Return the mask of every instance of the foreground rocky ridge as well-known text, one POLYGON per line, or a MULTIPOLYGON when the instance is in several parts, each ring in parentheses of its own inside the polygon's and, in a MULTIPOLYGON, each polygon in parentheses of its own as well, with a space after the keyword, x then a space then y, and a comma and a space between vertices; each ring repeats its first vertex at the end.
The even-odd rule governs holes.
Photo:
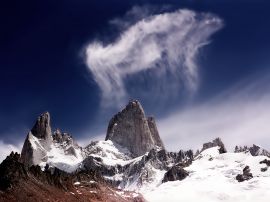
POLYGON ((28 201, 83 201, 101 201, 124 202, 132 201, 135 202, 143 202, 144 200, 142 196, 137 193, 120 190, 108 185, 99 174, 98 172, 91 170, 85 171, 81 171, 71 174, 60 170, 56 168, 51 168, 47 167, 43 172, 39 166, 33 166, 28 167, 20 162, 20 155, 12 152, 0 165, 0 201, 19 201, 23 202, 28 201))

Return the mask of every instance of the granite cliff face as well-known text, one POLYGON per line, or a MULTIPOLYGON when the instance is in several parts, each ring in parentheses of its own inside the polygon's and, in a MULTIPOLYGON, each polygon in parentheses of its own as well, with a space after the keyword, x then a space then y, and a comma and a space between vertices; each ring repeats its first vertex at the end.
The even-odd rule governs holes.
POLYGON ((49 112, 44 112, 46 113, 41 114, 38 118, 36 122, 31 131, 32 134, 36 137, 45 141, 44 142, 48 143, 43 145, 46 147, 44 148, 49 148, 49 147, 52 142, 52 133, 50 121, 50 116, 49 112))
POLYGON ((164 149, 164 146, 160 137, 153 117, 147 118, 143 109, 139 101, 135 100, 128 103, 128 104, 122 111, 118 113, 110 120, 105 140, 110 140, 115 143, 121 146, 126 148, 135 156, 139 156, 144 154, 152 149, 159 147, 160 149, 164 149))
POLYGON ((160 137, 156 124, 154 117, 148 117, 147 120, 150 131, 153 138, 156 146, 161 147, 159 148, 163 149, 165 148, 163 143, 160 137))

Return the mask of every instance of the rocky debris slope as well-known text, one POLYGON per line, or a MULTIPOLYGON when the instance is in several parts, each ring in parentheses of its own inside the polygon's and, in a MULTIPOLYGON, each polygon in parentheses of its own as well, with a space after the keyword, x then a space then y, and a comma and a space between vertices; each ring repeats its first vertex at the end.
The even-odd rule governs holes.
POLYGON ((137 202, 143 202, 144 200, 142 196, 137 193, 119 190, 107 185, 103 180, 102 176, 93 171, 84 172, 80 171, 75 174, 70 174, 55 168, 49 168, 42 171, 39 166, 31 166, 29 167, 20 162, 20 155, 16 153, 11 153, 0 165, 0 201, 6 202, 15 201, 30 201, 28 202, 37 201, 67 201, 71 202, 76 201, 81 201, 85 202, 90 201, 126 202, 132 201, 137 202))
POLYGON ((120 112, 118 113, 110 120, 105 140, 109 140, 128 149, 135 157, 142 155, 154 148, 159 147, 160 149, 164 149, 163 143, 160 137, 153 117, 147 118, 143 109, 140 103, 136 100, 129 102, 127 106, 120 112))

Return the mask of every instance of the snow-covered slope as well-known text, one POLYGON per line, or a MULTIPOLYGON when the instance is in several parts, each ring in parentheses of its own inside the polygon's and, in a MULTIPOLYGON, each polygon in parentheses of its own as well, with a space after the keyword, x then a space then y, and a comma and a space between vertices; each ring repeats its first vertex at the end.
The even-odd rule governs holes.
POLYGON ((58 128, 53 134, 52 132, 50 122, 50 116, 49 112, 45 112, 38 117, 33 127, 26 137, 22 150, 21 155, 21 162, 28 166, 36 165, 40 165, 43 170, 46 164, 51 167, 56 167, 67 172, 71 172, 75 171, 83 160, 82 148, 75 142, 71 135, 67 133, 62 133, 58 128))
POLYGON ((150 189, 159 185, 168 169, 177 163, 186 161, 187 160, 191 160, 192 155, 188 156, 186 152, 182 151, 178 153, 170 152, 160 149, 153 149, 141 156, 135 157, 125 148, 109 140, 105 141, 99 141, 93 142, 87 146, 84 150, 85 159, 84 159, 80 168, 87 170, 98 170, 108 182, 121 189, 133 191, 138 191, 142 189, 150 189))
POLYGON ((83 157, 81 148, 74 148, 74 150, 75 154, 73 154, 67 153, 67 149, 66 151, 59 143, 53 143, 50 150, 47 153, 47 160, 48 161, 39 163, 39 164, 43 169, 47 164, 50 166, 59 168, 59 169, 70 173, 73 172, 78 169, 78 168, 83 160, 83 157))
POLYGON ((270 198, 270 168, 263 172, 261 169, 267 167, 266 164, 260 162, 265 159, 270 159, 264 156, 253 156, 249 153, 229 153, 219 154, 218 149, 220 147, 213 147, 202 152, 189 167, 185 168, 190 174, 187 178, 181 181, 166 182, 152 189, 141 190, 141 191, 146 199, 151 202, 159 202, 168 201, 172 202, 176 201, 195 202, 216 202, 220 201, 233 202, 252 202, 256 201, 261 202, 268 202, 270 198), (236 179, 237 174, 241 174, 243 169, 245 166, 249 166, 253 175, 253 178, 247 181, 239 182, 236 179))
MULTIPOLYGON (((90 170, 93 169, 95 170, 98 169, 106 180, 120 187, 120 182, 123 189, 124 183, 124 178, 131 176, 129 172, 131 167, 143 159, 144 155, 134 158, 130 152, 125 148, 115 143, 110 140, 105 141, 96 141, 89 144, 84 150, 84 154, 85 158, 82 164, 81 170, 82 169, 90 170)), ((134 177, 136 172, 134 171, 134 177)))
POLYGON ((84 149, 84 155, 87 157, 91 156, 101 158, 103 164, 108 166, 123 165, 129 163, 132 158, 131 157, 131 153, 125 148, 117 144, 112 142, 111 140, 106 140, 108 141, 96 141, 92 142, 85 148, 84 149))
POLYGON ((36 137, 31 134, 29 134, 28 140, 29 138, 30 146, 32 147, 35 154, 39 154, 41 156, 40 157, 36 159, 41 159, 35 163, 40 166, 43 170, 44 169, 47 163, 50 167, 56 167, 62 170, 70 173, 71 172, 75 171, 80 165, 83 160, 82 149, 78 146, 72 144, 68 144, 67 141, 65 141, 61 143, 54 141, 51 144, 49 148, 44 148, 43 143, 44 145, 43 140, 36 137))

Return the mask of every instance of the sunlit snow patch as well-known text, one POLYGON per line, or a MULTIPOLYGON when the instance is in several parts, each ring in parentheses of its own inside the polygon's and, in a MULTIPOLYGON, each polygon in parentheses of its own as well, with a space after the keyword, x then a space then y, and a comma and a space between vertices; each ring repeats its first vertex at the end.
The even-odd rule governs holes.
POLYGON ((263 202, 268 202, 270 197, 270 170, 261 173, 261 169, 266 165, 258 163, 261 161, 268 158, 264 156, 253 156, 248 153, 232 153, 218 154, 218 147, 214 147, 206 150, 201 153, 189 167, 185 168, 190 174, 187 178, 182 181, 167 182, 151 190, 147 189, 141 191, 147 201, 154 202, 160 202, 167 201, 174 202, 179 201, 198 202, 196 201, 205 202, 215 202, 219 201, 232 202, 238 201, 239 202, 252 202, 256 201, 263 202), (242 173, 243 168, 247 165, 250 167, 253 178, 251 180, 240 183, 235 179, 237 174, 242 173))

